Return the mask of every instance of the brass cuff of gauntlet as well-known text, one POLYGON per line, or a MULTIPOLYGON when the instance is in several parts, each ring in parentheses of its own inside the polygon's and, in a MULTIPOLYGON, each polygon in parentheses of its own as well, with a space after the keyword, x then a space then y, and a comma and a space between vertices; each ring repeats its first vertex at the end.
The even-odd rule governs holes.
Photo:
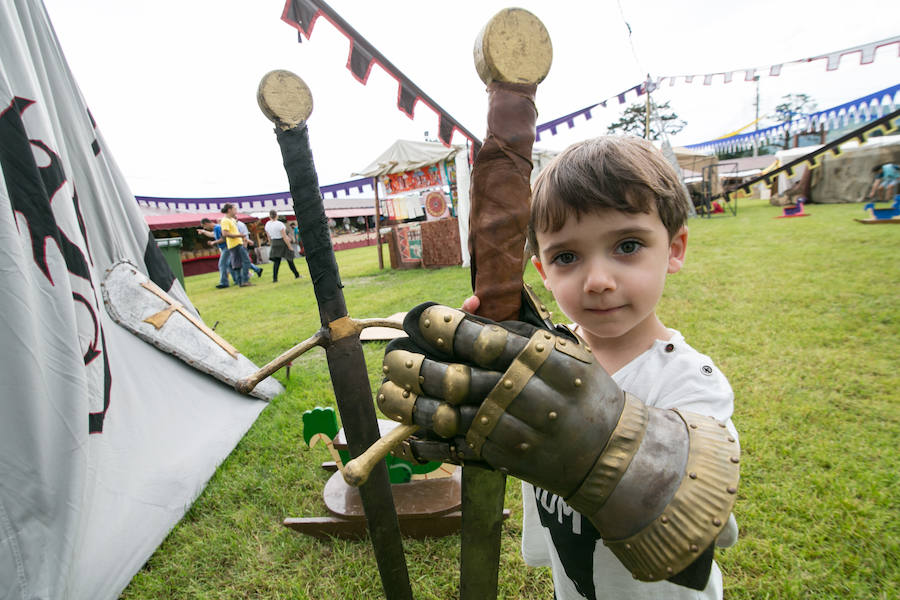
POLYGON ((643 439, 649 418, 648 408, 637 398, 626 392, 623 410, 603 450, 588 475, 573 495, 565 499, 567 504, 593 522, 599 512, 629 466, 643 439))
POLYGON ((739 478, 739 446, 724 424, 712 418, 674 410, 685 423, 688 431, 689 449, 685 475, 666 509, 641 531, 627 538, 618 540, 603 541, 637 580, 657 581, 669 578, 689 566, 716 538, 726 523, 735 503, 739 478))

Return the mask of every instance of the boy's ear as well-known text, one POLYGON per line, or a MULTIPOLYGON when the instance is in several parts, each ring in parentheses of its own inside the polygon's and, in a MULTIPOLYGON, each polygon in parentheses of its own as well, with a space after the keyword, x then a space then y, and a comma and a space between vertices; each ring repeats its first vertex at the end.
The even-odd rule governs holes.
POLYGON ((551 288, 548 281, 541 262, 537 256, 532 255, 531 261, 534 266, 542 279, 544 286, 547 290, 552 292, 551 288))
POLYGON ((682 267, 685 260, 688 235, 688 231, 686 226, 682 226, 680 230, 675 234, 670 242, 668 266, 667 273, 677 273, 682 267))

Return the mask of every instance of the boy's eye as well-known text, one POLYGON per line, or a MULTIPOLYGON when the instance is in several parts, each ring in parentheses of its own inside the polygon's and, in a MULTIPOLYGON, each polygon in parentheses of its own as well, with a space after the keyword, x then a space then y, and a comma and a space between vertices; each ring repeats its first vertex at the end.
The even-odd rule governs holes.
POLYGON ((621 254, 628 255, 636 253, 642 246, 641 242, 634 240, 626 240, 618 245, 617 252, 621 254))
POLYGON ((554 263, 562 265, 567 265, 573 263, 576 259, 576 255, 571 252, 561 252, 554 257, 552 261, 554 263))

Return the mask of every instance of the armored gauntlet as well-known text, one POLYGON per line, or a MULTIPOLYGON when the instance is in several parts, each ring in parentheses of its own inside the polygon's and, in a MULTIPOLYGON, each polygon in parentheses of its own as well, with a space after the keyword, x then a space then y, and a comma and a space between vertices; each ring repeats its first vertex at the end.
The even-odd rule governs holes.
POLYGON ((384 359, 385 382, 376 394, 379 407, 388 418, 423 428, 401 447, 407 458, 471 463, 480 461, 557 494, 594 524, 609 547, 637 579, 649 581, 667 579, 685 569, 712 544, 733 509, 739 476, 739 447, 722 422, 692 413, 651 408, 621 389, 597 363, 584 341, 563 328, 550 330, 520 322, 494 323, 445 306, 427 303, 410 310, 403 325, 410 338, 390 344, 384 359))

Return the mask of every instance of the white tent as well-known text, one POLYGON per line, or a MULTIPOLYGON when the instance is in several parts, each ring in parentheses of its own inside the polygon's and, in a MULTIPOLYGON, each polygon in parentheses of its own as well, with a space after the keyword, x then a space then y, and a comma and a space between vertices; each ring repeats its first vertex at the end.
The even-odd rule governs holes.
POLYGON ((706 153, 695 151, 682 147, 675 147, 673 150, 679 166, 683 170, 691 171, 697 173, 701 173, 704 168, 717 164, 719 160, 717 156, 713 153, 706 153))
POLYGON ((198 357, 206 370, 224 378, 253 366, 236 352, 233 356, 214 343, 163 258, 67 66, 43 5, 35 0, 0 0, 0 271, 5 275, 0 291, 0 378, 3 388, 0 406, 0 599, 115 599, 199 494, 214 471, 258 416, 266 403, 237 394, 231 388, 151 345, 166 346, 183 358, 198 357), (183 306, 167 316, 157 333, 138 308, 151 313, 174 302, 183 306), (228 374, 213 365, 220 358, 228 374))
POLYGON ((454 158, 464 146, 452 146, 448 147, 438 142, 398 140, 369 165, 353 175, 365 177, 376 177, 413 170, 454 158))

